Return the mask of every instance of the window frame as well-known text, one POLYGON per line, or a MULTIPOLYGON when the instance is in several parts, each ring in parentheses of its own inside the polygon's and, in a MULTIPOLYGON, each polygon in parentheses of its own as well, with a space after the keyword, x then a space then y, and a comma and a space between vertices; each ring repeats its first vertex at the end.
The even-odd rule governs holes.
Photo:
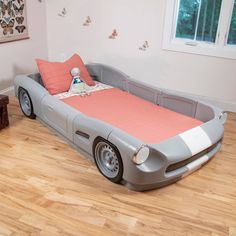
POLYGON ((232 17, 234 4, 234 0, 222 0, 222 3, 220 13, 218 26, 215 43, 209 42, 190 40, 192 39, 183 39, 175 37, 178 17, 178 13, 179 5, 180 0, 166 0, 166 10, 164 26, 164 30, 162 48, 166 50, 203 55, 209 56, 220 57, 231 59, 236 59, 236 45, 227 44, 232 17))
POLYGON ((236 47, 236 45, 227 44, 228 41, 230 28, 233 14, 234 6, 234 0, 232 0, 231 10, 230 15, 228 26, 227 31, 227 36, 225 40, 225 44, 228 46, 236 47))

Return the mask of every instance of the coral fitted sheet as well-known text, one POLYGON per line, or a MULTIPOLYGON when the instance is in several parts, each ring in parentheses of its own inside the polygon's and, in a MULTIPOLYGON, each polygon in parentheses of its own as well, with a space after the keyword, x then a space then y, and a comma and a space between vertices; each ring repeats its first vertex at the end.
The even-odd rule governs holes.
POLYGON ((73 96, 68 98, 62 99, 62 101, 78 110, 86 115, 108 123, 115 126, 146 143, 158 143, 202 124, 202 122, 184 115, 180 114, 159 106, 116 88, 94 92, 89 96, 82 97, 80 96, 73 96))

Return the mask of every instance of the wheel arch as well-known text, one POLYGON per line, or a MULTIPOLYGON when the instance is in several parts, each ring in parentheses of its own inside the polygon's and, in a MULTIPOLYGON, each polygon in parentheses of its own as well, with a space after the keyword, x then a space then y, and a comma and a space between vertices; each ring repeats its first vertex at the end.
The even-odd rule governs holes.
POLYGON ((17 94, 21 110, 22 110, 23 114, 27 117, 31 119, 35 119, 36 117, 36 116, 34 112, 34 106, 30 95, 28 91, 24 88, 20 86, 19 85, 17 94), (21 99, 21 95, 20 94, 22 90, 25 94, 26 92, 26 96, 28 97, 30 104, 30 114, 26 114, 26 113, 23 108, 24 104, 23 106, 21 99))
POLYGON ((103 175, 104 176, 107 178, 101 171, 98 166, 96 162, 95 153, 95 149, 98 143, 100 142, 104 142, 108 144, 115 150, 116 154, 116 156, 117 154, 119 159, 120 157, 121 165, 121 173, 120 177, 118 181, 112 181, 112 180, 108 178, 111 181, 116 183, 120 183, 122 181, 124 172, 124 163, 121 155, 119 150, 116 145, 115 145, 106 139, 100 136, 98 136, 94 139, 92 147, 93 154, 93 158, 96 165, 98 169, 103 175))
POLYGON ((17 75, 14 81, 15 93, 15 95, 18 96, 19 90, 21 88, 25 89, 28 93, 31 99, 34 109, 34 113, 38 116, 40 117, 41 113, 41 102, 43 97, 47 95, 49 95, 48 91, 41 85, 30 77, 29 75, 17 75))
POLYGON ((92 147, 93 155, 93 159, 94 157, 95 152, 94 154, 95 150, 95 148, 98 142, 103 141, 108 143, 118 152, 120 157, 121 157, 122 161, 123 161, 122 157, 119 150, 116 145, 112 143, 108 140, 104 138, 102 136, 98 136, 94 139, 92 147))

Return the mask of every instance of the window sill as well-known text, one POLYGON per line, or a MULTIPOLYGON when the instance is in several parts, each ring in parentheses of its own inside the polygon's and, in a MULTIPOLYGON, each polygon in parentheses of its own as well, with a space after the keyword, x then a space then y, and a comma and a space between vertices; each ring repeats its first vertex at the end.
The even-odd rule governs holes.
POLYGON ((194 54, 206 56, 216 57, 230 59, 236 59, 236 46, 232 45, 222 46, 222 47, 212 43, 206 43, 190 41, 180 40, 176 39, 169 42, 163 42, 163 46, 162 49, 171 51, 194 54))

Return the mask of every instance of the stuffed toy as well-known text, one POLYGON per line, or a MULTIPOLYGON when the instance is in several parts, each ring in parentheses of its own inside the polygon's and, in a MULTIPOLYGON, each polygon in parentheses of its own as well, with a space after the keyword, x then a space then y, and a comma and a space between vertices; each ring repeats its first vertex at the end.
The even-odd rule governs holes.
POLYGON ((71 70, 71 74, 73 78, 72 81, 70 88, 70 92, 73 93, 78 94, 82 94, 86 93, 86 84, 82 81, 84 80, 80 79, 80 69, 78 68, 74 68, 71 70))

